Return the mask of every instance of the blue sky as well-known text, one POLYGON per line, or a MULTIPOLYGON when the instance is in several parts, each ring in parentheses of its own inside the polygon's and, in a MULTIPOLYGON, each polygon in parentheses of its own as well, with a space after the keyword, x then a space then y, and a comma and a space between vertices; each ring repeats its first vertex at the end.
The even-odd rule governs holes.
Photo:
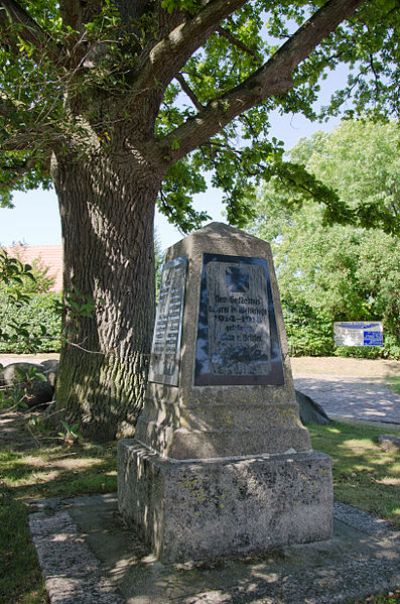
MULTIPOLYGON (((54 191, 47 191, 37 190, 26 193, 15 192, 13 209, 0 208, 0 244, 6 246, 16 242, 22 242, 29 245, 56 244, 61 242, 61 233, 57 199, 54 191)), ((299 114, 279 116, 276 112, 271 118, 271 135, 284 141, 286 150, 292 148, 300 138, 308 136, 317 130, 324 130, 329 131, 339 124, 339 119, 335 118, 323 124, 311 122, 299 114)), ((213 220, 224 221, 223 208, 221 203, 222 193, 210 187, 206 193, 199 194, 195 198, 195 205, 197 209, 206 210, 213 220)), ((157 213, 156 222, 157 232, 162 248, 166 248, 183 237, 178 230, 162 216, 157 213)), ((324 83, 324 92, 319 102, 326 103, 332 91, 342 84, 345 78, 345 70, 341 69, 332 74, 324 83)))

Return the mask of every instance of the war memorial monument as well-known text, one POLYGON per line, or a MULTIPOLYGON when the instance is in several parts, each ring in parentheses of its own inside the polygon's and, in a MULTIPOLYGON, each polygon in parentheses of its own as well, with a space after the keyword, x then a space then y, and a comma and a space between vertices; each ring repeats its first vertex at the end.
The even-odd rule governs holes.
POLYGON ((118 492, 119 507, 124 519, 135 528, 161 561, 169 563, 262 552, 278 545, 326 540, 331 536, 333 497, 330 457, 312 450, 308 431, 300 422, 291 373, 285 331, 270 246, 265 242, 224 224, 212 223, 169 248, 163 269, 145 405, 137 425, 135 439, 119 442, 118 492))

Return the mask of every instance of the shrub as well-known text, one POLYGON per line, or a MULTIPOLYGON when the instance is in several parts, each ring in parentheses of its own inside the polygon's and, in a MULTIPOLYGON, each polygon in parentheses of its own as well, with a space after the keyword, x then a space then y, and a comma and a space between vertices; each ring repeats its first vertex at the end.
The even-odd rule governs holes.
POLYGON ((289 351, 291 356, 328 356, 333 354, 334 347, 332 331, 332 322, 324 317, 317 315, 314 310, 304 303, 297 303, 292 301, 282 301, 282 305, 289 346, 289 351))
POLYGON ((5 353, 56 352, 60 350, 61 324, 61 318, 57 306, 61 298, 60 294, 51 293, 33 294, 22 306, 15 305, 6 293, 0 292, 0 324, 3 328, 5 337, 0 340, 0 352, 5 353))

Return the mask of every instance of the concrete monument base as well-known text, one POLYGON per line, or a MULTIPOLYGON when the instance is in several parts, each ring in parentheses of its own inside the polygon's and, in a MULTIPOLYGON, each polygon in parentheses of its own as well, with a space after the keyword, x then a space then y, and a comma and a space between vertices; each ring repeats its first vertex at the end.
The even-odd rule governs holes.
POLYGON ((126 521, 136 527, 141 538, 149 545, 160 560, 167 563, 182 562, 192 560, 206 560, 225 555, 239 555, 264 552, 278 545, 326 540, 332 535, 332 478, 330 457, 320 453, 308 452, 198 460, 175 460, 162 457, 132 440, 124 440, 119 443, 119 510, 126 521))

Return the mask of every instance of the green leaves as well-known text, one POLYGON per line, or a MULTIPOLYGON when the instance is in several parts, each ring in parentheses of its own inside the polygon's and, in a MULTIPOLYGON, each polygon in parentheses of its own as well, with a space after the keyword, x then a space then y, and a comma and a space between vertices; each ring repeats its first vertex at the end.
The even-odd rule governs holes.
POLYGON ((161 7, 165 10, 171 15, 175 10, 183 11, 187 11, 190 13, 195 13, 200 7, 201 9, 202 4, 201 0, 162 0, 161 7))
POLYGON ((200 227, 203 222, 209 218, 206 212, 197 212, 192 205, 192 198, 194 194, 204 192, 207 187, 205 178, 198 169, 198 165, 194 157, 187 157, 171 166, 163 182, 158 202, 159 209, 171 222, 175 224, 185 233, 200 227))
MULTIPOLYGON (((89 10, 90 17, 74 25, 75 14, 61 15, 59 3, 27 0, 22 5, 46 35, 39 53, 30 39, 23 35, 21 24, 9 23, 4 29, 4 39, 0 49, 0 142, 3 148, 0 155, 0 204, 10 204, 12 189, 28 190, 39 185, 50 186, 49 163, 52 150, 84 154, 98 147, 110 154, 122 133, 146 132, 145 137, 160 139, 196 115, 199 106, 207 106, 227 91, 239 86, 264 63, 323 2, 252 0, 219 24, 181 70, 192 94, 187 95, 175 80, 164 90, 155 87, 147 100, 147 90, 138 92, 135 88, 136 78, 147 61, 151 50, 163 36, 176 26, 175 11, 189 18, 205 8, 203 0, 161 0, 161 15, 155 11, 152 2, 139 18, 124 19, 112 0, 101 3, 101 10, 89 10), (145 121, 151 115, 149 123, 136 123, 137 116, 130 103, 139 95, 145 99, 140 120, 145 121), (60 52, 60 60, 55 60, 52 51, 55 46, 60 52), (156 123, 151 122, 160 103, 156 123)), ((213 185, 224 190, 228 219, 234 224, 242 225, 252 206, 244 199, 262 179, 276 178, 290 187, 293 206, 312 196, 325 202, 325 224, 352 220, 367 227, 379 224, 388 232, 398 232, 399 225, 394 225, 390 209, 391 199, 375 199, 355 209, 328 186, 324 186, 293 162, 283 162, 280 145, 269 136, 269 116, 274 109, 286 114, 301 113, 311 119, 337 114, 348 99, 346 111, 350 114, 399 115, 400 59, 398 41, 400 14, 397 0, 376 0, 363 3, 356 16, 333 33, 298 67, 293 76, 294 89, 284 95, 271 98, 238 118, 167 175, 161 196, 163 211, 186 231, 201 223, 202 217, 194 212, 190 203, 192 195, 205 189, 197 171, 211 172, 213 185), (337 90, 327 107, 320 111, 317 105, 324 78, 341 63, 349 68, 349 80, 342 90, 337 90)), ((173 137, 170 151, 178 151, 180 142, 173 137)))
POLYGON ((32 301, 32 294, 41 291, 47 291, 52 280, 46 276, 46 271, 41 272, 37 264, 33 268, 31 265, 22 263, 18 258, 11 257, 4 249, 0 248, 0 298, 1 302, 0 315, 0 349, 5 348, 9 351, 13 350, 34 352, 41 348, 43 342, 49 335, 47 329, 48 317, 44 317, 44 322, 31 322, 24 312, 30 305, 32 301))
POLYGON ((263 189, 260 198, 253 201, 258 217, 250 224, 253 232, 272 243, 281 293, 289 320, 289 333, 296 351, 304 354, 329 353, 330 331, 325 328, 335 320, 384 320, 385 331, 393 340, 390 346, 391 355, 399 343, 400 325, 399 293, 400 289, 400 247, 393 233, 397 232, 399 210, 400 172, 396 152, 400 135, 397 124, 381 124, 345 122, 331 134, 319 133, 300 142, 291 154, 292 163, 282 163, 278 172, 263 189), (348 221, 355 226, 344 226, 348 221))

